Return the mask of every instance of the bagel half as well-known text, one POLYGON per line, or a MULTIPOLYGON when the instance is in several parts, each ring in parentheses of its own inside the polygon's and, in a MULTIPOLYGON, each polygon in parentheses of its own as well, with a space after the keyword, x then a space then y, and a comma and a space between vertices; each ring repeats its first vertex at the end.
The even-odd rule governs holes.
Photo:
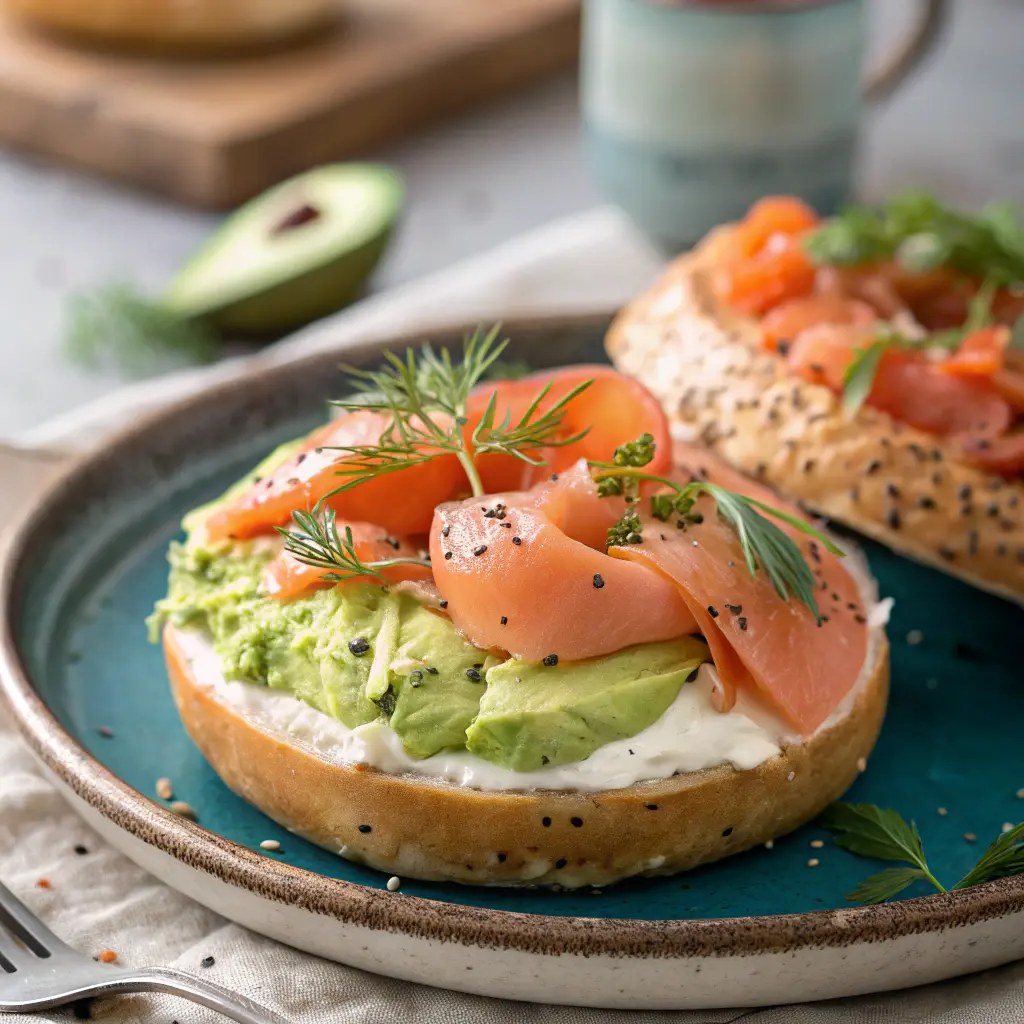
POLYGON ((881 411, 865 406, 852 418, 845 414, 840 398, 827 388, 788 375, 784 360, 762 351, 758 323, 720 303, 710 286, 723 234, 713 232, 697 249, 673 262, 650 291, 633 301, 616 317, 607 337, 607 350, 618 370, 638 379, 660 398, 679 437, 706 446, 737 469, 815 511, 847 525, 905 555, 1024 605, 1024 482, 1004 480, 958 461, 957 451, 948 441, 902 424, 881 411))
POLYGON ((106 45, 170 48, 179 50, 260 46, 290 38, 334 17, 338 8, 337 0, 149 0, 143 3, 137 0, 4 0, 8 11, 43 27, 106 45))
MULTIPOLYGON (((163 642, 173 692, 184 727, 217 773, 232 790, 292 832, 349 859, 398 876, 479 884, 518 885, 602 886, 631 876, 672 874, 761 844, 805 823, 848 788, 872 750, 884 717, 889 681, 888 647, 881 622, 872 627, 867 658, 855 687, 827 722, 804 742, 785 742, 779 754, 744 772, 727 765, 607 791, 530 790, 482 791, 415 774, 393 774, 341 760, 297 739, 284 722, 270 723, 230 697, 231 689, 196 669, 196 644, 209 644, 203 635, 165 626, 163 642)), ((871 579, 858 572, 866 608, 878 600, 871 579)))

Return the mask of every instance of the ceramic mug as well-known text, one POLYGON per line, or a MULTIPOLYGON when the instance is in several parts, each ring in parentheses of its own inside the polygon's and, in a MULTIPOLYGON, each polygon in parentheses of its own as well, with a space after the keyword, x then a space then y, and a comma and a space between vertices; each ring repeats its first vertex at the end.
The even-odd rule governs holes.
POLYGON ((922 0, 917 23, 895 53, 861 80, 866 44, 865 0, 584 0, 581 98, 585 141, 592 167, 603 190, 655 241, 671 252, 689 247, 714 225, 740 217, 759 196, 783 193, 801 196, 822 214, 831 213, 851 196, 861 113, 866 104, 888 96, 931 49, 948 14, 948 0, 922 0))

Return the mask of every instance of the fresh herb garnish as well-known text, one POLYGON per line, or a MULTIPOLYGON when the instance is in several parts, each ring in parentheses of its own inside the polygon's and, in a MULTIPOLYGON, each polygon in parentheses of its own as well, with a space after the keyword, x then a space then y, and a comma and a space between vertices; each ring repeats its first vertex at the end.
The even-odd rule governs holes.
MULTIPOLYGON (((917 351, 937 347, 953 351, 959 348, 967 336, 995 323, 992 307, 999 286, 993 277, 985 280, 971 300, 964 324, 960 327, 930 334, 920 339, 909 339, 887 324, 880 324, 873 341, 854 350, 853 358, 843 373, 843 409, 849 417, 855 415, 870 395, 882 357, 887 349, 901 349, 905 351, 917 351)), ((1024 316, 1013 329, 1010 348, 1015 336, 1024 348, 1024 316)))
POLYGON ((820 542, 827 550, 838 555, 843 554, 828 538, 808 524, 786 513, 746 496, 699 479, 683 485, 662 477, 647 473, 642 469, 654 458, 655 444, 652 435, 645 434, 636 440, 616 449, 611 463, 590 461, 591 472, 601 496, 624 495, 627 502, 625 514, 608 530, 607 547, 642 543, 642 521, 636 508, 640 498, 639 488, 642 482, 656 483, 669 490, 650 497, 650 515, 663 521, 675 516, 682 526, 699 524, 704 517, 693 509, 697 500, 704 493, 715 501, 719 516, 736 532, 751 577, 760 569, 765 572, 779 596, 788 601, 791 594, 806 604, 820 623, 821 619, 815 597, 816 580, 800 549, 788 535, 761 513, 780 519, 820 542))
POLYGON ((217 355, 218 347, 214 333, 201 322, 184 318, 172 309, 145 297, 126 283, 113 283, 92 293, 76 295, 69 301, 65 345, 71 357, 84 365, 95 367, 113 365, 134 376, 164 368, 169 361, 207 363, 217 355))
POLYGON ((342 582, 361 577, 375 578, 386 584, 382 570, 396 565, 416 565, 429 567, 429 562, 421 559, 399 558, 363 563, 356 551, 351 527, 345 526, 344 540, 339 534, 335 511, 328 506, 322 512, 316 509, 312 512, 297 511, 293 513, 293 526, 276 528, 286 539, 285 549, 302 563, 315 567, 331 570, 319 578, 328 582, 342 582))
POLYGON ((937 879, 927 863, 920 836, 914 823, 907 823, 897 812, 868 804, 851 804, 840 802, 828 808, 819 823, 836 834, 835 843, 860 856, 905 863, 911 866, 886 869, 864 880, 846 897, 848 901, 869 904, 881 903, 897 895, 916 881, 925 880, 941 893, 971 887, 999 878, 1024 873, 1024 823, 1000 835, 989 847, 968 874, 947 890, 937 879))
POLYGON ((509 342, 499 339, 499 325, 485 334, 479 330, 465 340, 462 361, 454 363, 447 349, 437 352, 427 344, 418 353, 408 348, 404 358, 386 351, 382 370, 344 369, 362 391, 334 404, 347 411, 374 410, 387 414, 390 420, 376 445, 329 447, 347 456, 337 467, 345 481, 322 497, 310 512, 295 512, 291 527, 285 530, 287 551, 306 564, 336 570, 351 579, 353 551, 334 541, 333 513, 325 510, 330 498, 375 479, 445 455, 454 455, 460 462, 475 496, 486 494, 475 463, 479 456, 490 453, 507 454, 533 466, 545 464, 537 454, 541 449, 573 444, 582 439, 588 431, 561 436, 566 407, 592 383, 582 382, 543 412, 540 407, 551 391, 551 382, 540 389, 530 406, 514 421, 509 410, 498 420, 496 390, 492 395, 479 422, 467 439, 468 403, 474 388, 497 363, 509 342))
POLYGON ((805 241, 806 249, 817 264, 857 265, 886 260, 895 260, 912 272, 926 272, 939 267, 950 267, 972 277, 992 279, 998 287, 1024 282, 1024 231, 1011 204, 991 205, 975 216, 947 208, 933 197, 921 192, 909 192, 896 197, 879 207, 850 206, 810 234, 805 241))

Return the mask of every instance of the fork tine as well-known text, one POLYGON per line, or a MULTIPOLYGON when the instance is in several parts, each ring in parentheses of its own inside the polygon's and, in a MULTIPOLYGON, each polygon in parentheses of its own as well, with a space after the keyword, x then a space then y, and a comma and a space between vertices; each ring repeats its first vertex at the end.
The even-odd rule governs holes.
POLYGON ((0 923, 0 978, 9 973, 8 964, 10 969, 17 970, 27 958, 38 960, 35 956, 17 943, 12 934, 0 923))
POLYGON ((56 950, 71 949, 53 934, 15 895, 0 882, 0 925, 5 925, 39 957, 48 957, 56 950))

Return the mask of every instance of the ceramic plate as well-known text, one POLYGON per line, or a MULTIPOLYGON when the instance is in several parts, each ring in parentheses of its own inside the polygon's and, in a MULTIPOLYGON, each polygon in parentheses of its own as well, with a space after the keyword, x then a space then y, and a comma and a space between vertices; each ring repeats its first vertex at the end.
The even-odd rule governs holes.
MULTIPOLYGON (((838 849, 813 825, 755 851, 676 877, 630 882, 596 893, 477 888, 406 881, 398 893, 386 891, 387 877, 332 856, 285 832, 225 789, 184 734, 171 701, 160 651, 147 642, 143 620, 165 587, 165 551, 185 510, 216 495, 275 444, 309 429, 324 416, 323 402, 342 385, 333 357, 319 356, 293 365, 253 373, 187 401, 120 436, 68 470, 34 506, 10 540, 2 570, 2 687, 29 744, 79 811, 105 837, 154 874, 230 919, 303 949, 381 974, 490 995, 539 1001, 642 1008, 754 1005, 824 998, 912 985, 992 966, 1024 955, 1024 878, 1010 879, 947 896, 924 895, 876 908, 850 908, 843 896, 875 866, 838 849), (199 825, 174 816, 154 794, 155 780, 171 776, 177 794, 198 809, 199 825), (280 839, 280 855, 260 851, 264 839, 280 839)), ((938 876, 960 878, 981 852, 964 834, 987 841, 1024 809, 1015 791, 1024 785, 1024 687, 1019 677, 1021 610, 869 544, 869 557, 883 594, 893 596, 893 698, 880 745, 850 796, 895 807, 917 821, 938 876)), ((600 358, 604 323, 574 320, 508 326, 519 356, 539 366, 600 358)), ((379 350, 369 347, 346 352, 347 361, 372 362, 379 350)))

